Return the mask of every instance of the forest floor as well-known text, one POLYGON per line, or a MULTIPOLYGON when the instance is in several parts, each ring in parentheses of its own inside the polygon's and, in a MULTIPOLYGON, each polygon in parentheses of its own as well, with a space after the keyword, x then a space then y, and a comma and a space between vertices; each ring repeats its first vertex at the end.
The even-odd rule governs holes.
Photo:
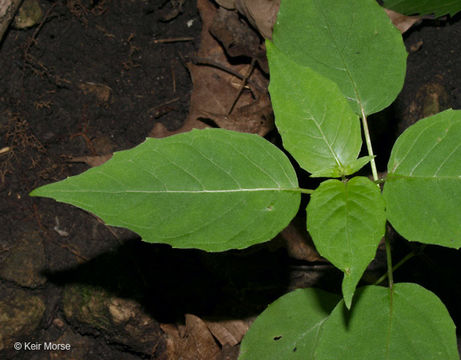
MULTIPOLYGON (((236 359, 240 340, 254 317, 279 296, 296 287, 322 284, 331 291, 339 289, 341 274, 301 245, 294 246, 292 237, 304 236, 296 225, 271 242, 245 250, 214 254, 144 243, 131 231, 106 226, 97 218, 79 209, 47 199, 29 197, 28 193, 38 186, 78 174, 108 159, 113 152, 134 147, 149 136, 162 137, 195 127, 216 126, 257 133, 279 144, 279 139, 274 128, 266 91, 268 82, 267 65, 261 52, 261 39, 247 23, 238 35, 225 27, 235 18, 217 21, 212 29, 214 37, 201 34, 203 21, 216 15, 216 6, 207 0, 199 0, 200 14, 195 1, 101 0, 73 0, 53 2, 40 0, 43 15, 37 26, 21 30, 10 28, 0 46, 0 314, 9 314, 0 319, 0 358, 17 359, 175 359, 236 359), (71 344, 68 351, 15 351, 13 342, 71 344), (231 57, 221 54, 226 72, 210 60, 212 53, 233 48, 224 40, 230 32, 236 39, 240 33, 240 52, 231 57), (250 81, 258 96, 246 89, 238 98, 242 78, 252 70, 250 81), (217 83, 204 82, 204 68, 217 83), (234 118, 224 116, 235 102, 234 118), (199 107, 206 102, 215 103, 206 109, 199 107), (229 68, 241 75, 229 75, 229 68)), ((448 108, 461 109, 461 16, 452 19, 425 20, 403 36, 409 53, 405 86, 397 101, 387 110, 370 119, 380 171, 384 171, 391 146, 400 132, 420 118, 448 108)), ((461 323, 461 284, 457 278, 461 265, 461 253, 430 246, 395 274, 398 281, 416 281, 438 294, 447 306, 458 327, 461 323)), ((396 237, 396 257, 403 256, 413 246, 396 237)))

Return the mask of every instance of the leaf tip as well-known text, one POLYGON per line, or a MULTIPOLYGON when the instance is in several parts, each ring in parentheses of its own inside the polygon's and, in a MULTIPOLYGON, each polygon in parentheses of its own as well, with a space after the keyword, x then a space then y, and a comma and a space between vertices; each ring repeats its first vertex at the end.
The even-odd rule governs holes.
POLYGON ((353 298, 356 288, 356 286, 357 282, 352 279, 350 273, 351 269, 349 267, 344 270, 344 276, 342 286, 342 290, 344 302, 348 310, 350 311, 353 298))
POLYGON ((43 188, 46 186, 41 186, 34 189, 28 193, 28 196, 35 197, 39 197, 43 196, 43 188))

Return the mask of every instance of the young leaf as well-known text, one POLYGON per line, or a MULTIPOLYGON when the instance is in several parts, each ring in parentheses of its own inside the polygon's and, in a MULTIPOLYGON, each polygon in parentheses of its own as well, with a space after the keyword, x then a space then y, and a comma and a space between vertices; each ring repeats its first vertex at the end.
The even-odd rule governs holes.
POLYGON ((395 98, 402 88, 405 74, 406 60, 406 51, 400 33, 391 23, 389 18, 375 0, 282 0, 273 35, 274 44, 291 59, 300 64, 308 67, 337 83, 340 89, 356 113, 362 115, 362 107, 365 114, 375 113, 388 106, 395 98))
POLYGON ((384 197, 386 201, 388 218, 393 227, 403 236, 409 240, 455 248, 461 248, 461 111, 448 110, 436 115, 420 120, 405 131, 398 139, 394 145, 388 165, 388 175, 384 188, 384 197))
POLYGON ((364 177, 356 177, 345 183, 337 180, 328 180, 323 182, 314 192, 307 207, 307 227, 318 252, 344 273, 342 289, 346 305, 350 307, 353 295, 356 287, 367 266, 374 258, 378 244, 384 235, 386 218, 384 202, 379 189, 372 181, 364 177))
POLYGON ((275 47, 271 42, 266 41, 271 77, 269 89, 274 110, 277 127, 282 137, 284 146, 294 157, 302 168, 312 173, 312 176, 333 177, 339 177, 350 174, 349 169, 353 169, 362 144, 359 119, 350 108, 335 83, 304 66, 299 65, 293 62, 275 47))
POLYGON ((461 11, 461 2, 458 0, 389 0, 383 0, 383 6, 386 8, 391 9, 402 14, 409 15, 413 15, 417 14, 422 15, 426 15, 433 14, 438 17, 448 14, 454 16, 457 12, 461 11))
POLYGON ((455 327, 446 308, 434 294, 418 285, 409 283, 394 284, 392 298, 388 288, 373 286, 367 286, 357 290, 356 299, 349 313, 342 302, 338 304, 324 324, 315 354, 315 360, 339 359, 344 360, 370 359, 377 360, 389 360, 393 359, 404 360, 459 360, 457 347, 455 327))
POLYGON ((269 306, 255 321, 245 336, 241 344, 239 360, 276 360, 297 359, 301 360, 312 359, 322 325, 332 310, 340 300, 339 296, 318 289, 311 288, 296 290, 281 297, 269 306))
POLYGON ((300 198, 296 175, 287 157, 276 147, 259 136, 217 129, 194 131, 161 139, 150 139, 133 149, 115 153, 112 159, 99 167, 93 168, 82 174, 34 190, 30 195, 50 197, 62 202, 69 203, 89 211, 102 218, 107 224, 126 227, 136 232, 147 242, 166 243, 179 248, 197 248, 209 251, 222 251, 235 248, 242 248, 271 239, 288 224, 298 210, 300 198))

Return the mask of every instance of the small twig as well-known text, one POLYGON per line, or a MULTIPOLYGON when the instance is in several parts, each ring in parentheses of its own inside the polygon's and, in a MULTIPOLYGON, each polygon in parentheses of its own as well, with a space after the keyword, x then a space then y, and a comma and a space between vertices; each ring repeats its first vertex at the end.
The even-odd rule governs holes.
POLYGON ((85 104, 82 109, 82 117, 81 115, 83 125, 82 126, 82 130, 79 132, 70 135, 70 139, 72 139, 78 136, 81 136, 85 141, 87 146, 91 153, 91 155, 95 156, 97 154, 95 149, 90 138, 87 133, 88 133, 88 125, 89 121, 87 117, 87 107, 85 104))
POLYGON ((181 99, 178 97, 172 99, 155 106, 147 110, 146 114, 153 114, 153 117, 156 119, 164 115, 173 110, 175 109, 167 106, 173 103, 178 101, 181 99))
POLYGON ((148 112, 152 112, 152 111, 162 107, 178 101, 181 99, 178 97, 171 99, 153 107, 148 110, 148 112))
POLYGON ((39 228, 42 232, 42 233, 46 235, 48 232, 46 228, 42 225, 40 214, 39 214, 37 205, 34 203, 32 204, 33 208, 33 215, 39 227, 39 228))
POLYGON ((181 42, 185 42, 192 41, 195 39, 192 37, 176 37, 178 38, 173 38, 157 39, 153 40, 154 45, 155 44, 160 43, 168 43, 181 42))
POLYGON ((252 60, 249 68, 247 72, 242 80, 240 85, 239 90, 230 107, 227 113, 228 117, 232 112, 242 93, 254 69, 255 65, 255 58, 252 58, 252 60))
POLYGON ((31 46, 35 43, 36 39, 44 24, 48 19, 49 15, 56 5, 57 4, 53 4, 47 11, 44 16, 42 20, 34 32, 27 45, 24 53, 24 57, 27 58, 28 53, 31 46))
POLYGON ((176 80, 174 68, 173 64, 170 64, 171 69, 172 83, 173 94, 175 95, 176 93, 176 80))
MULTIPOLYGON (((193 56, 195 57, 191 57, 191 61, 195 64, 204 65, 214 67, 218 69, 228 73, 242 80, 246 77, 243 75, 227 67, 226 66, 215 61, 207 58, 197 57, 193 56)), ((267 90, 256 83, 250 79, 248 79, 247 82, 250 86, 256 90, 261 94, 263 94, 267 92, 267 90)))
POLYGON ((86 257, 78 252, 78 249, 76 249, 72 246, 70 244, 64 243, 59 243, 54 240, 53 240, 54 242, 59 244, 60 246, 68 251, 81 260, 85 262, 89 260, 90 259, 86 257))

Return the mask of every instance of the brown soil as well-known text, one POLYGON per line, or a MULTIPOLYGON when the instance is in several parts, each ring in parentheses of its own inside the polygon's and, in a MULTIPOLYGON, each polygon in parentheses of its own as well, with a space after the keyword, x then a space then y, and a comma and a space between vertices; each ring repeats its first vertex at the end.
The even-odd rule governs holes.
MULTIPOLYGON (((76 208, 47 199, 31 198, 27 194, 37 186, 80 173, 89 167, 85 160, 135 146, 143 141, 158 121, 171 131, 180 128, 187 116, 192 83, 184 62, 197 51, 201 22, 194 1, 169 1, 74 0, 53 2, 41 0, 46 16, 40 25, 27 30, 10 29, 0 48, 0 149, 7 149, 0 157, 0 310, 11 309, 8 319, 17 317, 15 325, 8 322, 10 337, 0 338, 0 359, 167 359, 168 341, 164 324, 182 324, 186 313, 216 319, 247 319, 256 315, 291 286, 297 262, 273 244, 258 246, 245 251, 211 254, 142 243, 136 235, 126 230, 107 227, 93 216, 76 208), (16 341, 70 343, 71 351, 48 352, 14 351, 12 345, 16 341), (92 318, 92 314, 107 309, 112 316, 92 318), (129 321, 121 320, 128 309, 132 315, 129 321)), ((429 111, 461 107, 461 20, 459 16, 450 21, 426 21, 405 35, 409 54, 406 85, 395 106, 371 119, 378 154, 382 154, 379 164, 383 171, 392 144, 398 133, 429 111)), ((402 280, 417 280, 440 295, 457 323, 461 324, 459 304, 461 289, 455 273, 461 263, 458 251, 428 247, 421 258, 407 264, 400 274, 402 280)), ((339 274, 329 268, 311 276, 311 283, 325 283, 332 290, 338 287, 339 274)), ((220 346, 221 359, 235 359, 239 347, 220 346)), ((410 246, 400 239, 396 246, 397 254, 404 254, 410 246)))

